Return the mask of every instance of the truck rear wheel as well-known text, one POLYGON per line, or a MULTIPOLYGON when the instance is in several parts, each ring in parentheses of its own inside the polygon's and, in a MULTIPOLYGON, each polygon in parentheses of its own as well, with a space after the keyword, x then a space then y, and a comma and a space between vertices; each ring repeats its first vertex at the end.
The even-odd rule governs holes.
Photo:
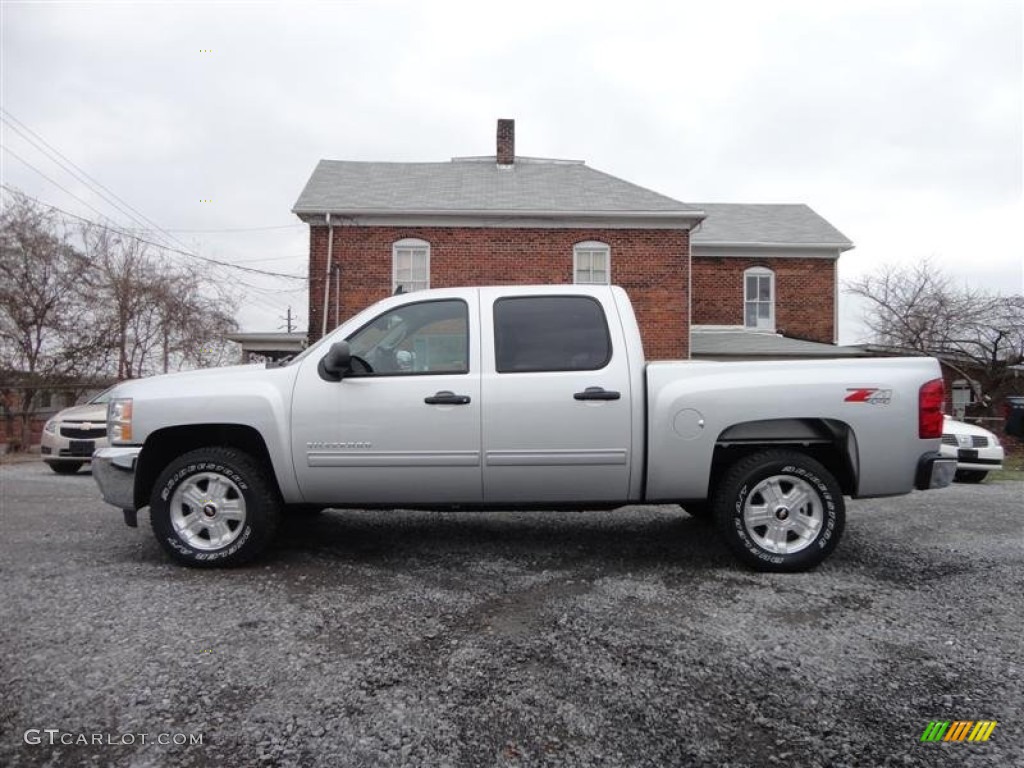
POLYGON ((155 484, 150 503, 152 528, 160 544, 171 557, 186 565, 200 567, 219 567, 240 565, 258 556, 272 540, 280 515, 280 503, 276 490, 265 480, 268 471, 249 455, 236 449, 223 447, 207 447, 191 451, 172 461, 163 471, 155 484))
POLYGON ((756 453, 739 460, 726 471, 714 496, 715 522, 720 534, 742 561, 761 571, 794 572, 810 569, 822 562, 835 548, 841 537, 845 522, 845 508, 841 490, 833 476, 817 461, 797 451, 774 449, 756 453))

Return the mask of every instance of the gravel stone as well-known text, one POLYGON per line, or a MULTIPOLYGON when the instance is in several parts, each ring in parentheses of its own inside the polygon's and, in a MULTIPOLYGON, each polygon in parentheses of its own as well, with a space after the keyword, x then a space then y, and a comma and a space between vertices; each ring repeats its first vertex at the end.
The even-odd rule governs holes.
POLYGON ((339 511, 284 521, 276 548, 256 564, 233 570, 191 570, 169 563, 153 539, 143 511, 138 531, 124 527, 119 511, 103 503, 89 474, 58 478, 40 463, 0 466, 0 766, 445 766, 850 766, 1024 766, 1024 603, 1024 482, 958 485, 941 491, 850 503, 846 534, 836 553, 815 572, 788 575, 753 573, 736 563, 708 526, 667 505, 584 513, 339 511), (929 720, 998 720, 990 742, 922 744, 920 737, 929 720), (29 728, 113 740, 102 744, 25 743, 29 728), (202 737, 202 744, 156 744, 167 734, 202 737))

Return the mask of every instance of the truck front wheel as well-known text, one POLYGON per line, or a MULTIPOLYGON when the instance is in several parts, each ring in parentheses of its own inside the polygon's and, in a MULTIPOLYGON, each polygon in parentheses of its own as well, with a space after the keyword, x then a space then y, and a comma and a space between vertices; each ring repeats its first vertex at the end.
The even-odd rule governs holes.
POLYGON ((223 447, 207 447, 191 451, 172 461, 157 479, 150 501, 151 525, 159 543, 172 558, 186 565, 200 567, 219 567, 240 565, 259 555, 271 541, 276 530, 280 514, 280 503, 276 490, 265 480, 268 471, 249 455, 236 449, 223 447))
POLYGON ((797 451, 774 449, 756 453, 739 460, 724 473, 714 497, 714 513, 716 526, 728 545, 746 563, 761 571, 792 572, 807 570, 819 564, 834 550, 840 539, 845 523, 845 507, 840 487, 832 475, 817 461, 797 451))

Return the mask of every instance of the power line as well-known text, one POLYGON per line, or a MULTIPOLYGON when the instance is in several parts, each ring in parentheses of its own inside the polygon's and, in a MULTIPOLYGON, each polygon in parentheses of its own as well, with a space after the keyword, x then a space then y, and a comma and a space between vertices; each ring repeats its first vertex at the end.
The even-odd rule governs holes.
MULTIPOLYGON (((95 208, 90 204, 65 188, 5 145, 1 148, 49 182, 61 190, 87 207, 101 217, 109 219, 107 216, 95 208)), ((69 213, 67 214, 78 218, 82 218, 69 213)), ((11 190, 8 186, 2 185, 6 189, 11 190)), ((35 202, 42 202, 37 200, 35 202)))
POLYGON ((15 117, 7 110, 0 107, 0 119, 60 167, 78 180, 128 218, 140 225, 150 225, 183 247, 187 247, 184 243, 163 231, 159 225, 129 204, 75 163, 31 128, 15 117), (55 154, 80 173, 77 173, 52 156, 55 154), (25 133, 33 135, 35 140, 25 133))
MULTIPOLYGON (((84 177, 60 161, 40 143, 36 141, 7 118, 0 114, 0 120, 7 124, 8 128, 13 130, 34 148, 77 181, 119 212, 137 223, 142 223, 110 198, 98 190, 84 177)), ((34 170, 39 171, 35 166, 31 166, 34 170)), ((25 162, 24 158, 18 158, 25 162)))
MULTIPOLYGON (((32 198, 35 202, 93 226, 98 226, 170 253, 178 254, 211 265, 214 270, 232 269, 247 273, 291 280, 308 281, 308 277, 248 267, 202 256, 188 250, 188 246, 104 185, 7 110, 0 107, 0 119, 44 156, 134 223, 140 225, 141 231, 158 233, 164 239, 178 243, 182 248, 175 248, 165 242, 157 242, 141 237, 126 229, 79 196, 74 194, 8 147, 4 147, 10 154, 59 189, 84 205, 103 219, 113 222, 114 226, 94 222, 36 198, 32 198)), ((303 289, 270 291, 244 282, 231 275, 222 275, 224 281, 242 285, 264 296, 273 293, 292 293, 303 289)), ((278 306, 254 295, 253 302, 276 311, 278 306)), ((13 193, 10 187, 0 184, 4 188, 13 193)), ((294 224, 287 227, 303 226, 294 224)))
MULTIPOLYGON (((238 265, 207 257, 142 238, 119 227, 98 223, 72 213, 61 208, 20 192, 4 184, 0 184, 2 188, 13 194, 21 194, 40 204, 83 222, 109 230, 138 241, 167 251, 223 267, 261 275, 297 280, 308 281, 308 277, 299 275, 276 272, 238 265)), ((35 170, 34 166, 22 160, 35 170)), ((3 148, 14 154, 7 147, 3 148)), ((100 216, 104 215, 96 211, 100 216)))
POLYGON ((232 285, 243 286, 267 295, 296 294, 306 292, 306 287, 286 288, 270 288, 254 285, 245 281, 237 277, 233 276, 230 278, 232 285))
MULTIPOLYGON (((119 231, 118 228, 106 226, 69 212, 63 209, 16 190, 5 184, 0 183, 0 187, 13 194, 19 194, 24 196, 43 206, 59 212, 65 215, 91 225, 98 226, 120 234, 126 234, 119 231)), ((292 290, 283 290, 273 291, 255 286, 230 275, 222 275, 220 278, 234 285, 241 285, 249 289, 257 292, 266 294, 273 293, 292 293, 304 290, 304 288, 299 288, 292 290)), ((254 302, 259 305, 274 312, 278 312, 283 302, 275 304, 266 298, 255 297, 254 302)), ((151 243, 129 234, 127 236, 165 250, 174 250, 164 245, 151 243)), ((214 262, 214 269, 223 269, 223 265, 214 262)), ((38 172, 46 178, 48 178, 36 169, 30 164, 26 163, 29 167, 38 172)), ((204 257, 199 257, 192 254, 185 254, 201 259, 204 257)), ((229 265, 235 268, 244 269, 240 267, 234 267, 234 265, 229 265)), ((263 272, 259 270, 250 270, 257 272, 263 272)), ((96 211, 100 216, 104 215, 96 211)), ((274 273, 265 273, 273 275, 274 273)))
MULTIPOLYGON (((199 234, 218 233, 242 233, 260 231, 288 229, 299 227, 306 227, 305 223, 295 223, 297 224, 257 227, 235 228, 209 229, 163 229, 162 231, 169 233, 199 234)), ((142 228, 136 230, 132 227, 131 231, 139 231, 143 232, 154 231, 150 229, 142 228)))
POLYGON ((240 259, 234 262, 237 264, 246 264, 273 261, 286 260, 307 259, 309 254, 302 254, 300 255, 294 255, 274 257, 263 257, 252 259, 240 259))
MULTIPOLYGON (((158 232, 181 245, 183 249, 177 249, 162 243, 157 243, 138 236, 118 226, 108 228, 141 242, 208 263, 255 274, 260 274, 273 277, 307 281, 308 277, 253 268, 200 256, 187 250, 188 246, 180 240, 169 233, 106 187, 42 137, 8 111, 0 106, 0 119, 48 157, 53 162, 84 184, 120 212, 136 223, 140 224, 147 223, 155 227, 158 232), (71 170, 43 148, 40 143, 80 172, 81 176, 71 170), (85 180, 89 180, 124 205, 124 209, 85 180), (26 131, 38 139, 38 143, 24 133, 26 131), (138 218, 127 211, 138 214, 138 218), (25 129, 20 131, 19 125, 25 129)), ((7 147, 3 148, 36 172, 103 218, 110 219, 95 208, 57 183, 29 162, 12 151, 7 147)), ((49 206, 91 224, 95 223, 82 218, 54 206, 49 206)), ((40 204, 47 205, 36 199, 40 204)), ((144 231, 151 231, 144 227, 144 231)))
MULTIPOLYGON (((172 247, 164 242, 157 243, 138 236, 115 222, 116 227, 99 224, 33 198, 36 202, 50 207, 93 226, 98 226, 160 249, 185 256, 212 265, 213 270, 237 269, 244 272, 288 279, 305 280, 304 277, 245 267, 201 256, 187 250, 188 246, 179 239, 168 233, 158 225, 91 176, 38 134, 1 107, 8 117, 0 115, 0 119, 17 133, 33 147, 131 221, 142 226, 142 231, 161 233, 167 240, 179 243, 184 250, 172 247), (38 139, 38 143, 14 124, 18 124, 38 139), (81 173, 77 173, 55 157, 54 153, 81 173), (97 189, 96 185, 106 191, 108 195, 97 189), (148 223, 156 230, 144 225, 148 223)), ((256 296, 251 298, 252 303, 274 312, 279 310, 280 304, 271 302, 266 296, 272 292, 247 283, 230 274, 222 274, 218 277, 228 283, 245 286, 252 291, 263 294, 263 298, 256 296)), ((60 185, 32 164, 6 147, 4 148, 26 165, 106 220, 113 220, 79 197, 60 185)))

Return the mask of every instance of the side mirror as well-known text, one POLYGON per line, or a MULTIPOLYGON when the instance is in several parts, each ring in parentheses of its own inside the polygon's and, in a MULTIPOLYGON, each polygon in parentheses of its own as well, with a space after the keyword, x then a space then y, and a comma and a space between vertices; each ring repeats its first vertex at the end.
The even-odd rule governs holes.
POLYGON ((347 341, 341 341, 332 344, 327 353, 321 360, 318 366, 321 377, 330 381, 341 381, 344 376, 351 372, 351 351, 347 341))

